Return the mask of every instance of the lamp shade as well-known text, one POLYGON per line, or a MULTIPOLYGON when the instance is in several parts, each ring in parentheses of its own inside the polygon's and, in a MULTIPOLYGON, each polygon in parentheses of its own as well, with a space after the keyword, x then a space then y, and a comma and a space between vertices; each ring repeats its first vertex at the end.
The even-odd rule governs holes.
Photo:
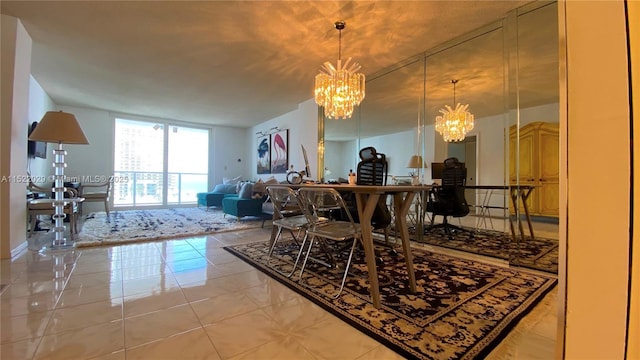
POLYGON ((29 140, 55 143, 76 144, 89 144, 88 140, 79 125, 77 120, 73 114, 67 113, 60 111, 48 111, 43 117, 38 125, 29 137, 29 140))
POLYGON ((421 155, 412 155, 407 166, 407 168, 427 168, 426 162, 425 164, 421 155))

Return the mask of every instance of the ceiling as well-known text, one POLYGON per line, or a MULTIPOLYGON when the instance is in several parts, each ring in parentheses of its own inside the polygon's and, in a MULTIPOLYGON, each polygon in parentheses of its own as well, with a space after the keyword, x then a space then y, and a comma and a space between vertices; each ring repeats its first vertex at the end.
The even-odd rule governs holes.
POLYGON ((342 40, 342 58, 351 57, 361 64, 364 74, 373 74, 389 66, 491 22, 529 1, 199 1, 4 1, 0 2, 0 12, 20 19, 33 40, 32 74, 56 104, 101 109, 120 113, 226 126, 249 127, 296 109, 299 103, 312 98, 313 79, 324 61, 335 63, 338 55, 338 33, 333 24, 337 20, 347 21, 342 40))

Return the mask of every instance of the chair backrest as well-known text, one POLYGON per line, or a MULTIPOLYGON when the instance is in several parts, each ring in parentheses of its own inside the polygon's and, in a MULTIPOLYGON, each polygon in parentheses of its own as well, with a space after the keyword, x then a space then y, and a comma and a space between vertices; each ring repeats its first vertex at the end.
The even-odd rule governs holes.
POLYGON ((298 198, 300 199, 303 212, 312 227, 321 223, 326 223, 326 213, 338 210, 346 215, 341 221, 350 221, 354 226, 355 230, 355 222, 348 209, 345 202, 339 192, 331 188, 325 188, 303 187, 298 190, 298 198))
MULTIPOLYGON (((388 165, 385 154, 377 152, 374 147, 364 147, 359 153, 361 160, 358 165, 357 170, 357 185, 386 185, 386 181, 388 176, 388 165)), ((372 216, 372 225, 374 229, 379 229, 387 227, 391 223, 392 219, 391 213, 386 203, 386 197, 382 196, 377 205, 372 216)))
POLYGON ((466 169, 462 163, 455 157, 451 157, 444 161, 444 168, 442 172, 442 182, 441 186, 435 187, 436 200, 438 204, 436 207, 436 213, 444 215, 449 215, 458 217, 467 215, 470 210, 464 195, 464 187, 466 183, 466 169))
POLYGON ((287 186, 273 185, 265 187, 273 206, 273 210, 277 218, 281 218, 295 214, 301 214, 302 209, 296 192, 287 186))
POLYGON ((357 166, 357 185, 386 185, 388 166, 385 154, 379 153, 372 147, 366 147, 360 150, 359 155, 361 159, 357 166))

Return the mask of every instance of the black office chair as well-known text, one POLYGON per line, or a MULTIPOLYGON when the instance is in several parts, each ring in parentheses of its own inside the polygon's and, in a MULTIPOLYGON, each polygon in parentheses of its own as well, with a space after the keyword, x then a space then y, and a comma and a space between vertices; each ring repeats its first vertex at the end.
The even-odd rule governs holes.
MULTIPOLYGON (((374 147, 366 147, 360 150, 359 155, 361 160, 357 166, 357 176, 356 185, 386 185, 386 181, 388 173, 388 165, 385 154, 377 152, 374 147)), ((382 195, 380 198, 372 215, 371 224, 373 230, 383 229, 385 238, 385 245, 391 248, 392 254, 397 254, 395 250, 389 243, 389 226, 392 221, 392 217, 386 202, 386 196, 382 195)), ((350 213, 355 222, 359 222, 359 218, 354 193, 344 194, 343 198, 347 204, 350 213)), ((381 262, 380 256, 375 257, 381 262)), ((340 218, 346 218, 344 215, 340 218)))
POLYGON ((466 168, 455 156, 444 160, 444 168, 442 174, 442 185, 433 186, 430 190, 427 205, 427 211, 432 213, 431 225, 425 229, 425 233, 432 231, 438 228, 443 228, 449 239, 453 239, 455 232, 464 232, 470 234, 473 238, 473 231, 450 224, 447 217, 463 217, 469 214, 470 210, 465 198, 464 194, 466 179, 466 168), (434 224, 436 214, 443 216, 443 222, 439 224, 434 224))

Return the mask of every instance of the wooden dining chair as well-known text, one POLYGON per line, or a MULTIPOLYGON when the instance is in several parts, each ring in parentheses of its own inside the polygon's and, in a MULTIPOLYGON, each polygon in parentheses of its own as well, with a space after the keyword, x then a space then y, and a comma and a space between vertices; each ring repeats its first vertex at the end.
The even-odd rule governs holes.
POLYGON ((103 182, 91 183, 82 183, 79 188, 79 196, 84 198, 84 202, 80 204, 80 214, 82 214, 83 206, 82 204, 86 202, 103 202, 105 210, 107 216, 109 216, 109 203, 111 190, 112 188, 113 176, 110 176, 107 180, 103 182))

